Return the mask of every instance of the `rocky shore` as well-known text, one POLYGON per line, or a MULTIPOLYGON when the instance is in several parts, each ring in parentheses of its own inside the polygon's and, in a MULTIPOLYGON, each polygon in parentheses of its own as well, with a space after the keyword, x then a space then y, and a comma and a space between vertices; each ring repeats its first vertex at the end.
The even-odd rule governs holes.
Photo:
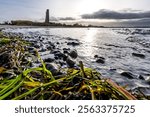
MULTIPOLYGON (((39 35, 24 36, 23 34, 9 33, 4 32, 0 28, 0 99, 46 99, 44 100, 51 99, 74 99, 72 100, 79 99, 83 100, 86 99, 103 99, 101 100, 110 99, 150 99, 142 93, 138 94, 131 91, 129 92, 109 79, 105 79, 100 73, 90 68, 86 68, 81 61, 77 61, 78 55, 78 51, 71 47, 77 46, 81 44, 78 40, 69 38, 67 40, 65 43, 71 48, 61 47, 61 42, 53 42, 39 35), (49 55, 43 57, 44 54, 49 55)), ((105 63, 105 58, 95 55, 94 57, 96 62, 101 64, 105 63)), ((133 77, 132 73, 125 72, 120 75, 130 78, 134 78, 133 77)), ((136 57, 144 58, 145 56, 141 54, 133 53, 132 55, 136 57)), ((139 79, 144 79, 141 75, 139 79)))

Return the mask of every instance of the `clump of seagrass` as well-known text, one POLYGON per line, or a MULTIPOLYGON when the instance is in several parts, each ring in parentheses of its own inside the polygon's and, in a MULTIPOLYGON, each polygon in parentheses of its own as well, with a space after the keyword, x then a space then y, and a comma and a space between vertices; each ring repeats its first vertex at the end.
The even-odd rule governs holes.
POLYGON ((24 71, 19 75, 13 79, 9 80, 4 79, 6 80, 1 81, 0 99, 13 99, 17 100, 22 99, 30 99, 35 100, 33 99, 55 100, 61 99, 68 100, 66 99, 76 100, 76 99, 80 100, 89 99, 87 100, 96 99, 135 99, 134 97, 127 92, 123 92, 126 90, 121 90, 110 81, 108 80, 101 79, 101 75, 97 72, 89 68, 83 68, 83 63, 82 65, 80 61, 81 66, 82 66, 81 69, 65 69, 67 73, 58 78, 58 76, 52 76, 51 72, 46 69, 43 62, 43 67, 39 68, 36 68, 28 69, 24 71), (41 82, 34 80, 36 78, 33 78, 31 72, 32 72, 35 71, 41 73, 41 77, 46 78, 41 82))

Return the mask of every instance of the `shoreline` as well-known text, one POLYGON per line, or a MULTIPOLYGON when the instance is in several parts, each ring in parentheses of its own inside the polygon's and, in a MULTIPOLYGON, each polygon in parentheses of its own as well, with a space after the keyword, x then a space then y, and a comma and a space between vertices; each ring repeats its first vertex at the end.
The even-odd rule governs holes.
MULTIPOLYGON (((36 50, 33 47, 31 42, 24 41, 21 39, 17 39, 17 37, 15 36, 10 38, 13 38, 13 42, 9 37, 2 36, 8 39, 3 41, 3 46, 1 46, 1 49, 4 45, 4 51, 2 50, 0 51, 6 53, 7 57, 2 54, 1 53, 1 57, 5 57, 8 59, 4 60, 2 64, 1 62, 1 73, 6 73, 7 69, 9 69, 15 70, 16 68, 14 69, 14 66, 8 64, 6 68, 3 64, 7 64, 6 62, 7 61, 9 61, 9 54, 7 54, 7 51, 12 50, 12 54, 14 52, 13 48, 8 49, 5 50, 5 46, 13 46, 21 49, 15 51, 21 53, 20 55, 24 57, 25 61, 18 61, 19 63, 21 62, 22 64, 18 64, 22 66, 18 66, 16 71, 13 73, 17 74, 11 78, 10 77, 11 81, 13 78, 18 79, 21 84, 22 79, 23 80, 27 80, 28 81, 22 83, 20 88, 22 89, 22 84, 24 87, 24 85, 28 87, 29 89, 33 88, 38 92, 36 93, 40 93, 41 82, 45 84, 44 86, 49 86, 54 88, 53 85, 55 86, 61 79, 60 87, 69 85, 68 90, 72 92, 72 97, 68 98, 69 99, 83 99, 84 95, 88 96, 85 99, 95 99, 91 97, 91 93, 88 87, 87 88, 85 87, 86 92, 89 92, 86 94, 84 94, 84 91, 82 92, 81 88, 83 84, 82 83, 82 82, 87 83, 87 87, 88 85, 93 89, 91 90, 95 90, 95 94, 98 94, 97 90, 93 86, 88 83, 92 82, 90 83, 96 83, 97 79, 100 84, 97 84, 97 88, 100 86, 102 87, 102 90, 108 90, 108 92, 106 91, 109 95, 111 94, 110 89, 104 88, 103 85, 110 85, 114 91, 120 93, 121 97, 119 98, 118 96, 118 99, 135 99, 133 95, 133 98, 128 91, 128 96, 127 94, 126 96, 123 92, 127 92, 125 89, 123 89, 112 81, 110 80, 104 80, 100 74, 99 72, 94 71, 90 68, 85 68, 81 61, 75 68, 73 64, 74 64, 73 61, 68 60, 68 64, 70 64, 70 67, 66 67, 65 70, 67 71, 64 75, 60 68, 59 70, 53 67, 49 59, 48 64, 43 61, 36 50), (30 58, 30 56, 26 56, 25 57, 24 53, 29 53, 26 55, 31 55, 36 58, 34 59, 39 59, 38 62, 42 65, 36 68, 31 68, 30 65, 32 66, 32 61, 28 61, 28 57, 30 58), (32 75, 31 79, 27 77, 24 78, 24 77, 20 79, 18 78, 21 74, 32 75), (43 72, 42 74, 43 69, 47 75, 43 77, 43 72), (76 94, 77 90, 81 90, 80 94, 76 94), (68 80, 66 85, 64 81, 64 80, 68 80), (23 43, 21 47, 19 43, 23 43), (20 68, 24 70, 19 71, 20 68), (70 82, 74 83, 72 85, 68 83, 72 83, 70 82), (74 85, 78 85, 75 88, 74 85), (44 77, 44 83, 43 80, 42 80, 44 77), (92 76, 90 75, 92 72, 92 76), (32 78, 33 76, 34 78, 33 80, 32 78), (46 78, 50 78, 49 80, 46 78), (21 50, 23 49, 24 51, 21 50), (26 67, 23 66, 25 65, 26 67), (37 71, 35 72, 32 71, 37 71), (41 79, 42 76, 43 78, 41 79)), ((113 96, 111 97, 107 96, 105 97, 103 93, 100 95, 101 99, 115 98, 113 96)), ((63 94, 69 96, 69 92, 65 90, 67 89, 61 88, 63 89, 57 89, 61 94, 60 90, 67 92, 67 93, 63 94)), ((75 52, 72 52, 75 54, 69 54, 69 56, 76 57, 77 56, 75 52)), ((14 99, 20 99, 20 97, 17 93, 18 97, 14 99)), ((59 95, 63 100, 64 98, 65 97, 59 95)), ((53 46, 52 42, 51 44, 51 48, 53 46)), ((61 54, 55 53, 59 56, 61 54)), ((7 99, 8 97, 3 98, 3 99, 7 99)), ((11 56, 12 59, 15 56, 11 56)), ((4 77, 0 79, 5 79, 5 77, 4 77)), ((111 95, 117 95, 115 94, 111 93, 113 94, 111 95)), ((46 89, 44 90, 48 90, 50 89, 46 89)), ((3 97, 0 97, 1 100, 2 98, 3 97)), ((19 59, 20 58, 16 59, 19 60, 19 59)), ((15 65, 17 65, 16 62, 15 65)), ((16 87, 18 86, 17 84, 16 87)))
POLYGON ((135 27, 71 27, 67 26, 69 27, 65 26, 32 26, 28 25, 30 26, 22 25, 1 25, 0 23, 0 28, 15 28, 13 27, 22 28, 103 28, 101 29, 106 28, 113 28, 111 29, 115 28, 113 29, 120 28, 130 28, 128 29, 132 28, 130 29, 135 28, 140 28, 138 29, 143 28, 145 29, 150 28, 150 27, 145 27, 141 26, 137 27, 139 26, 135 27))

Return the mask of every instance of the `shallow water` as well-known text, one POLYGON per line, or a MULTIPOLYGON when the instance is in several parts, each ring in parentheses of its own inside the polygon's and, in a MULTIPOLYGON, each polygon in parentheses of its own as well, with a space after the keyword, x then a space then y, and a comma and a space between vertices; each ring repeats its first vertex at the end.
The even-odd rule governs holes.
MULTIPOLYGON (((129 29, 117 28, 114 29, 110 28, 8 28, 4 31, 9 32, 22 33, 27 36, 27 35, 31 37, 28 40, 34 40, 32 36, 36 35, 44 37, 43 38, 41 47, 46 47, 48 43, 46 42, 50 41, 54 43, 59 42, 60 44, 56 46, 61 50, 61 49, 66 48, 76 49, 78 53, 78 57, 77 61, 82 60, 87 67, 91 67, 101 72, 101 74, 105 77, 110 78, 122 85, 128 85, 128 88, 134 90, 138 88, 142 90, 146 95, 150 95, 150 86, 148 82, 150 82, 150 69, 150 29, 137 29, 133 28, 129 29), (124 71, 131 72, 134 76, 133 80, 123 76, 119 74, 124 71), (98 63, 96 63, 96 58, 95 60, 94 55, 97 55, 105 58, 105 62, 104 64, 98 63), (78 46, 72 46, 65 44, 69 41, 79 41, 81 44, 78 46), (132 53, 140 53, 145 55, 145 58, 143 58, 137 57, 132 55, 132 53), (143 76, 145 80, 139 79, 139 75, 143 76)), ((39 54, 41 54, 43 58, 49 56, 49 52, 42 52, 39 54)))

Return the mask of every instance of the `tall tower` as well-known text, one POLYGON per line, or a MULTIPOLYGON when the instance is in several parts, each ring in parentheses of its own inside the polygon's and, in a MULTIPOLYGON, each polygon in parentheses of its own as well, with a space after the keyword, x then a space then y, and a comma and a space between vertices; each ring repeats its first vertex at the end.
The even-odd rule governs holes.
POLYGON ((49 23, 49 9, 47 9, 46 12, 45 23, 49 23))

